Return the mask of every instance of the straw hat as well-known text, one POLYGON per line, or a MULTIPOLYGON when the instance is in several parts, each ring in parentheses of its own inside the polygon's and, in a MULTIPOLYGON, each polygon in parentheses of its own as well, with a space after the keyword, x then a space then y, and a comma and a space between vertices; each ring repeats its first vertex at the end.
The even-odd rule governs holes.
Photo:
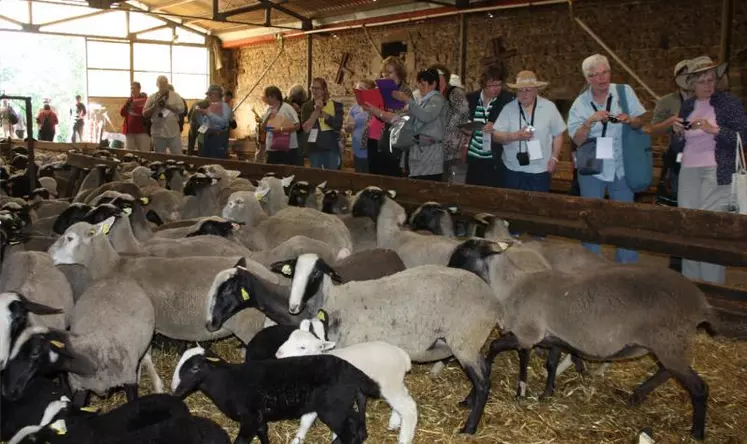
POLYGON ((459 76, 455 74, 451 74, 449 81, 450 85, 455 87, 464 88, 464 87, 461 80, 459 76))
POLYGON ((714 62, 709 56, 701 56, 689 61, 688 64, 687 72, 678 76, 678 79, 683 76, 685 83, 691 75, 705 72, 711 70, 715 70, 716 78, 719 79, 724 75, 728 67, 728 62, 718 63, 714 62))
POLYGON ((207 95, 214 92, 220 95, 221 96, 223 96, 223 88, 219 85, 215 84, 211 84, 205 94, 207 95))
POLYGON ((542 89, 546 87, 549 83, 549 82, 538 81, 535 74, 530 71, 522 71, 517 74, 517 78, 516 83, 507 83, 507 86, 512 89, 531 88, 535 88, 542 89))
POLYGON ((680 88, 685 89, 689 89, 689 87, 686 83, 686 76, 689 71, 689 65, 692 60, 686 59, 679 61, 675 66, 674 71, 675 82, 680 88))

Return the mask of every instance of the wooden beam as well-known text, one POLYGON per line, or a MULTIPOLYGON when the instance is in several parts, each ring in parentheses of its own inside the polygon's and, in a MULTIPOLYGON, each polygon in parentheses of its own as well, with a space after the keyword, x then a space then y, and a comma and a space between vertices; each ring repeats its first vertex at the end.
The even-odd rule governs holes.
POLYGON ((732 32, 733 6, 733 0, 723 0, 722 11, 722 25, 721 30, 720 53, 719 62, 728 62, 730 57, 731 48, 732 32))
POLYGON ((462 82, 466 82, 467 44, 467 14, 462 14, 459 19, 460 20, 459 35, 459 74, 462 80, 462 82))
POLYGON ((174 0, 158 5, 151 10, 157 12, 163 11, 170 8, 180 6, 187 4, 198 2, 198 0, 174 0))
POLYGON ((450 184, 309 168, 158 154, 131 152, 137 155, 153 160, 175 159, 198 165, 214 163, 239 171, 247 178, 259 178, 270 171, 284 175, 295 175, 297 179, 318 183, 325 181, 332 188, 358 190, 371 185, 397 190, 399 201, 421 203, 429 200, 458 204, 466 214, 489 212, 510 221, 516 230, 561 236, 585 241, 613 244, 621 247, 648 251, 730 266, 747 266, 747 216, 726 213, 663 207, 647 204, 638 204, 514 190, 450 184))
POLYGON ((313 76, 312 75, 312 61, 313 51, 312 38, 313 38, 312 34, 308 34, 307 37, 307 61, 306 59, 307 65, 307 91, 310 91, 313 76))
POLYGON ((111 11, 112 10, 99 10, 91 13, 83 14, 78 16, 61 19, 45 23, 35 24, 41 27, 45 27, 60 24, 65 23, 76 20, 102 15, 111 11))

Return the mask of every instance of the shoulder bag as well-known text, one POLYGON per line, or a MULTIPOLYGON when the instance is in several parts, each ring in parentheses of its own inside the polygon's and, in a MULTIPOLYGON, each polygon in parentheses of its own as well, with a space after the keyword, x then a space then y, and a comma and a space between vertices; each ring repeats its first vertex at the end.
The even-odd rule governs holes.
POLYGON ((737 132, 736 161, 736 166, 735 171, 732 176, 732 186, 730 204, 729 210, 738 214, 747 215, 747 164, 740 132, 737 132))
MULTIPOLYGON (((579 175, 594 175, 601 174, 603 170, 603 160, 597 158, 597 138, 588 138, 584 143, 579 146, 575 153, 575 158, 574 162, 579 175)), ((601 137, 605 137, 608 126, 608 122, 604 122, 601 137)), ((609 112, 611 108, 612 96, 610 95, 607 100, 606 109, 609 112)), ((596 106, 592 102, 592 108, 597 111, 596 106)))
MULTIPOLYGON (((622 152, 625 175, 625 179, 628 186, 634 193, 644 191, 651 185, 653 172, 653 160, 651 139, 649 135, 645 134, 641 128, 635 129, 627 124, 623 126, 622 139, 622 144, 623 148, 622 152)), ((625 92, 625 85, 620 84, 616 86, 622 112, 629 115, 629 109, 625 92)))

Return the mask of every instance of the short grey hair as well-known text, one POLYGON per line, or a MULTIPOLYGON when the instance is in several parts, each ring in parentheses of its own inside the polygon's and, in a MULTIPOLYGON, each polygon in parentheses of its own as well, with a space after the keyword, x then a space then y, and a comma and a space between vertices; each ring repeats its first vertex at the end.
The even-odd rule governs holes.
POLYGON ((606 56, 599 54, 595 54, 586 58, 582 63, 582 70, 584 77, 588 77, 589 74, 593 68, 599 65, 603 65, 610 69, 609 61, 606 56))

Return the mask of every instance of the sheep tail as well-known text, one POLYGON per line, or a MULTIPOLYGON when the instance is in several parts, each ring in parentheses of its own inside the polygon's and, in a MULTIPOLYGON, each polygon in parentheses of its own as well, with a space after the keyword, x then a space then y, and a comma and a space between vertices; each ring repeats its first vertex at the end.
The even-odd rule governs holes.
POLYGON ((734 339, 747 339, 747 314, 728 310, 712 306, 707 308, 706 320, 710 327, 710 333, 714 335, 718 335, 734 339))

